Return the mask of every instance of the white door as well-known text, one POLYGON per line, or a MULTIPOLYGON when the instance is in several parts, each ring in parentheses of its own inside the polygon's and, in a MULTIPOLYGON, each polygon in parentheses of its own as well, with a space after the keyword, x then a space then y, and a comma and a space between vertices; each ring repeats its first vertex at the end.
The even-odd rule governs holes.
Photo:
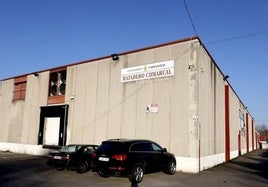
POLYGON ((58 145, 59 136, 60 124, 60 117, 47 117, 45 118, 44 131, 44 135, 43 144, 46 145, 58 145))

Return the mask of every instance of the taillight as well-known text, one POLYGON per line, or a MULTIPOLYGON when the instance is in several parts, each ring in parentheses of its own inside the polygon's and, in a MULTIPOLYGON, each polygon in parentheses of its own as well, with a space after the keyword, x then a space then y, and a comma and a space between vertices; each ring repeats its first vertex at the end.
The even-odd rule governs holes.
POLYGON ((125 154, 116 154, 111 157, 114 159, 120 161, 125 161, 127 157, 127 155, 125 154))
POLYGON ((97 156, 97 154, 96 153, 92 153, 92 158, 96 158, 97 156))
POLYGON ((69 156, 65 157, 62 157, 61 160, 65 160, 63 161, 69 160, 69 156))

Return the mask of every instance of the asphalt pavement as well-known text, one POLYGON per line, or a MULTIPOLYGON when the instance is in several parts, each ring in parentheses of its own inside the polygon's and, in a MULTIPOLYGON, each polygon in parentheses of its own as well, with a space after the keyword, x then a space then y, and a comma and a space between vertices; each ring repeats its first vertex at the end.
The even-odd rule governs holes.
POLYGON ((67 170, 59 171, 53 168, 49 168, 46 164, 47 157, 41 156, 37 156, 21 154, 17 154, 9 152, 0 152, 0 187, 17 186, 29 187, 32 186, 41 186, 45 187, 64 186, 101 186, 118 187, 122 186, 159 187, 228 187, 236 186, 251 187, 268 187, 268 150, 259 149, 238 157, 238 158, 232 160, 196 174, 178 172, 174 175, 167 175, 162 172, 154 173, 145 175, 143 181, 137 185, 132 185, 127 178, 112 177, 104 178, 99 177, 97 174, 90 171, 83 174, 79 174, 74 171, 67 170))

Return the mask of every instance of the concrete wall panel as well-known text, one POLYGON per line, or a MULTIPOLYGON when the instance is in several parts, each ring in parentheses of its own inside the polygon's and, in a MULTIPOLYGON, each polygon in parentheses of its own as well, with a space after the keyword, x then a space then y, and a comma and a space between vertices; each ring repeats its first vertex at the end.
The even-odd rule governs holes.
POLYGON ((3 81, 1 82, 0 97, 0 120, 1 118, 0 127, 0 141, 7 142, 8 142, 9 138, 9 132, 11 131, 9 127, 10 125, 10 120, 12 104, 13 95, 14 79, 10 79, 10 80, 3 81))
POLYGON ((190 113, 188 109, 189 105, 189 78, 188 80, 189 74, 189 65, 190 61, 189 54, 189 43, 182 43, 172 46, 171 53, 174 60, 174 76, 170 80, 172 85, 171 89, 170 122, 170 141, 169 150, 175 154, 181 156, 188 157, 189 145, 189 133, 184 133, 189 131, 189 126, 188 122, 190 113))
POLYGON ((48 86, 49 72, 42 72, 44 73, 39 73, 39 76, 29 75, 28 74, 27 81, 26 95, 25 102, 24 113, 22 121, 22 130, 21 143, 32 144, 37 144, 38 131, 39 131, 40 106, 44 106, 47 104, 48 90, 48 86))
POLYGON ((106 60, 108 61, 105 62, 110 64, 110 74, 109 95, 108 123, 107 132, 108 136, 107 137, 108 139, 113 138, 117 138, 121 137, 122 133, 122 110, 124 109, 122 103, 124 102, 122 92, 123 94, 123 89, 122 84, 120 81, 120 75, 124 60, 125 60, 124 57, 120 57, 119 61, 112 61, 112 59, 106 60))
POLYGON ((239 146, 238 141, 238 136, 240 128, 239 112, 240 106, 240 102, 236 95, 231 88, 230 90, 229 88, 230 102, 229 101, 230 109, 230 151, 234 151, 237 150, 237 156, 238 154, 238 150, 239 146))
POLYGON ((99 143, 108 138, 107 130, 108 128, 108 113, 110 112, 109 105, 109 94, 110 74, 110 65, 111 64, 106 61, 101 61, 100 63, 99 61, 98 72, 98 81, 97 79, 98 84, 97 88, 96 109, 95 117, 96 121, 95 128, 95 140, 98 144, 99 143))
MULTIPOLYGON (((88 95, 87 96, 88 90, 87 76, 88 70, 88 64, 83 64, 81 65, 76 67, 75 82, 75 91, 74 100, 69 102, 73 102, 72 106, 73 108, 73 114, 75 114, 71 120, 69 116, 69 121, 68 125, 70 125, 71 126, 66 128, 71 128, 72 133, 70 138, 72 143, 84 143, 84 137, 87 133, 87 126, 85 122, 86 113, 85 108, 88 95)), ((68 72, 67 71, 67 76, 69 76, 68 72)), ((71 108, 70 106, 70 110, 72 110, 71 108)))
MULTIPOLYGON (((137 117, 136 132, 136 138, 140 138, 151 139, 152 137, 153 119, 153 115, 154 117, 155 113, 150 113, 150 114, 146 112, 146 108, 148 104, 153 104, 154 100, 153 79, 148 79, 150 80, 145 80, 137 81, 134 83, 136 88, 136 103, 137 101, 136 109, 137 113, 136 119, 137 117)), ((155 56, 154 50, 149 50, 147 51, 140 51, 142 52, 136 54, 136 61, 135 63, 134 61, 132 66, 136 66, 153 63, 154 61, 154 54, 155 56)))
POLYGON ((200 145, 202 150, 200 154, 203 156, 222 153, 224 151, 225 133, 225 126, 224 122, 225 118, 224 110, 225 106, 224 99, 224 88, 225 84, 223 78, 223 76, 210 57, 208 56, 206 51, 200 49, 200 53, 198 61, 200 61, 199 72, 200 72, 199 99, 199 117, 201 132, 200 131, 201 140, 200 145))

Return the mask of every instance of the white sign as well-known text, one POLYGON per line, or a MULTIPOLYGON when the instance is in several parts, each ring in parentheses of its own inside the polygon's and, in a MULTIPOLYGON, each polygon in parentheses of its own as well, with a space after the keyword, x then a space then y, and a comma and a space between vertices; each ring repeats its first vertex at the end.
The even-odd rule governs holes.
POLYGON ((193 121, 198 121, 198 116, 197 115, 193 115, 192 117, 193 121))
POLYGON ((174 60, 169 60, 171 61, 167 61, 150 64, 133 67, 121 69, 121 82, 128 82, 140 80, 156 78, 172 76, 174 75, 174 60))
POLYGON ((158 112, 158 104, 149 104, 146 109, 147 112, 151 112, 154 113, 158 112))

